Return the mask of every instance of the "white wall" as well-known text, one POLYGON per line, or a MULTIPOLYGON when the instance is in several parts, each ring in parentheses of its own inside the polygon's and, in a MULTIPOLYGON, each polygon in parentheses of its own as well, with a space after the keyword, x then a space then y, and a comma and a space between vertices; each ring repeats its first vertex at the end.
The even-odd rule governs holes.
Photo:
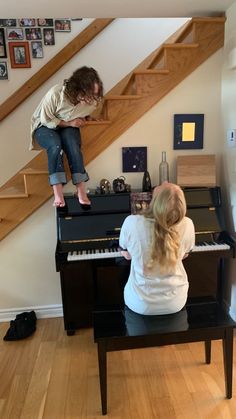
MULTIPOLYGON (((227 213, 228 227, 235 238, 236 226, 236 147, 232 148, 228 148, 226 140, 227 130, 232 128, 236 130, 236 104, 235 100, 236 96, 236 55, 232 63, 232 51, 236 49, 236 1, 227 11, 227 17, 225 35, 225 41, 223 58, 222 81, 222 108, 223 134, 222 138, 223 142, 224 167, 223 176, 225 184, 226 196, 228 204, 224 211, 227 213)), ((230 274, 230 282, 228 285, 228 291, 225 297, 231 307, 231 314, 236 321, 236 260, 229 260, 228 267, 230 274)))
MULTIPOLYGON (((96 186, 101 178, 107 177, 110 181, 121 174, 121 146, 148 146, 148 168, 154 185, 158 182, 157 172, 162 150, 166 150, 171 172, 171 179, 175 182, 175 163, 177 154, 185 154, 212 153, 216 154, 220 165, 222 146, 221 119, 221 105, 220 101, 221 83, 222 50, 215 54, 195 71, 147 113, 114 143, 87 167, 91 178, 89 186, 96 186), (173 149, 173 117, 175 113, 205 113, 204 147, 202 151, 184 151, 180 153, 173 149)), ((60 306, 61 302, 59 279, 59 274, 55 272, 55 264, 54 255, 56 244, 55 215, 51 200, 22 224, 1 243, 0 254, 0 318, 6 318, 11 310, 21 310, 25 307, 34 307, 40 311, 44 305, 47 314, 60 306)), ((151 19, 146 22, 139 20, 139 24, 147 25, 138 41, 139 30, 134 34, 135 21, 126 22, 121 19, 107 29, 103 35, 108 43, 104 45, 101 34, 98 39, 93 41, 87 52, 85 50, 47 83, 41 89, 6 120, 3 129, 9 139, 2 141, 1 148, 7 149, 9 140, 14 151, 10 160, 15 159, 12 167, 8 168, 8 164, 2 159, 3 176, 17 170, 15 166, 21 167, 33 155, 24 150, 28 147, 27 131, 31 112, 44 92, 58 79, 62 79, 77 67, 85 63, 93 66, 99 70, 104 81, 107 90, 140 61, 152 50, 158 46, 153 40, 153 32, 155 25, 151 25, 151 19), (135 38, 135 43, 130 50, 125 46, 135 38), (21 132, 20 139, 16 126, 21 124, 21 132), (128 33, 124 36, 125 24, 128 23, 128 33), (146 36, 145 46, 140 41, 146 36), (144 50, 143 57, 140 51, 142 45, 144 50), (122 34, 124 45, 120 45, 122 34), (151 48, 146 45, 151 40, 151 48), (147 35, 150 28, 151 33, 147 35), (139 56, 138 61, 135 54, 139 56), (117 37, 119 41, 117 46, 117 37)), ((126 181, 131 184, 133 188, 141 187, 142 174, 127 174, 126 181)), ((66 190, 72 190, 69 184, 66 190)))

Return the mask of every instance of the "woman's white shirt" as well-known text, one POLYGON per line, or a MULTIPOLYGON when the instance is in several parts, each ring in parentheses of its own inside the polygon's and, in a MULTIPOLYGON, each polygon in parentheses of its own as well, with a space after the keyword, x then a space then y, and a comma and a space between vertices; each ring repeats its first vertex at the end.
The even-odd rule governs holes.
POLYGON ((181 240, 178 260, 176 266, 175 271, 169 275, 161 276, 154 272, 148 276, 144 273, 144 268, 147 256, 149 252, 151 242, 153 223, 152 219, 148 219, 141 215, 130 215, 125 220, 122 226, 119 243, 122 248, 127 250, 131 256, 131 265, 129 278, 124 290, 124 294, 125 304, 132 310, 138 313, 150 315, 174 313, 182 309, 186 302, 188 291, 188 278, 182 262, 184 255, 190 252, 194 246, 195 242, 195 235, 194 226, 192 220, 186 217, 176 226, 181 240))

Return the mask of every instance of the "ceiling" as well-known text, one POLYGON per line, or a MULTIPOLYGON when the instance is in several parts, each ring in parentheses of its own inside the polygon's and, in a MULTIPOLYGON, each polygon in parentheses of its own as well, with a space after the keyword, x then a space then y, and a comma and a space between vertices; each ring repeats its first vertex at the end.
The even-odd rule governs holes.
POLYGON ((68 0, 64 1, 52 0, 27 0, 13 1, 0 0, 1 18, 40 17, 51 17, 55 18, 70 17, 88 17, 92 18, 101 17, 179 17, 206 16, 214 16, 226 11, 236 0, 143 0, 145 1, 137 0, 68 0))

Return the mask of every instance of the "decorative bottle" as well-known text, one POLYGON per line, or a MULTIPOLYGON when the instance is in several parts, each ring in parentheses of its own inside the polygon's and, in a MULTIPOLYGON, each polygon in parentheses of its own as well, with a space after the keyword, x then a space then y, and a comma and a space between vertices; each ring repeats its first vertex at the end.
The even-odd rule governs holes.
POLYGON ((159 166, 159 183, 160 185, 164 182, 166 181, 169 182, 169 166, 167 161, 166 160, 166 153, 164 150, 162 153, 162 160, 159 166))
POLYGON ((152 189, 151 180, 150 175, 148 171, 145 171, 143 176, 142 185, 142 191, 145 192, 150 192, 152 189))

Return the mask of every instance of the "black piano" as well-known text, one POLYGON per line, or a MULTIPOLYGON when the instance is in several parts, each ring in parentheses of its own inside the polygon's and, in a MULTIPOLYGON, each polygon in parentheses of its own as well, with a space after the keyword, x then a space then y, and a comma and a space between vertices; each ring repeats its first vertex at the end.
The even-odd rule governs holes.
MULTIPOLYGON (((123 304, 123 289, 129 275, 130 263, 121 256, 118 245, 120 228, 124 220, 131 212, 132 193, 112 193, 107 195, 91 194, 91 209, 87 211, 82 210, 76 197, 72 195, 65 196, 66 207, 56 209, 57 235, 56 258, 56 268, 60 273, 62 299, 65 329, 68 335, 73 335, 78 328, 88 327, 92 326, 92 314, 94 307, 105 307, 120 308, 123 304)), ((234 241, 225 230, 220 188, 216 187, 213 188, 189 188, 184 190, 188 210, 187 215, 193 220, 196 231, 196 245, 189 257, 183 261, 189 278, 189 301, 198 303, 205 299, 209 299, 221 301, 224 278, 224 265, 225 259, 234 257, 235 249, 234 241)))

